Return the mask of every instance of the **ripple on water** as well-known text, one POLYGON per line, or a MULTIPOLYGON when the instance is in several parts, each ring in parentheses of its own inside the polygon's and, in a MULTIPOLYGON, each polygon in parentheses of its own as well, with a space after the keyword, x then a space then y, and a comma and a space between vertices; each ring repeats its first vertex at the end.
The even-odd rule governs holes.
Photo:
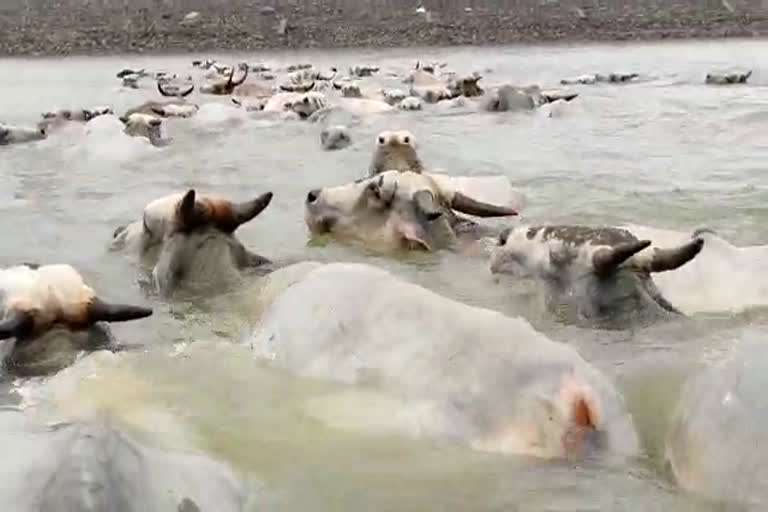
MULTIPOLYGON (((570 328, 553 322, 530 284, 494 281, 484 260, 443 253, 394 259, 335 244, 308 244, 303 218, 303 199, 310 188, 340 184, 366 174, 376 133, 384 129, 409 129, 416 138, 425 163, 454 175, 504 174, 527 194, 528 206, 519 222, 626 223, 667 230, 679 237, 705 225, 736 246, 768 244, 767 116, 758 56, 766 54, 768 43, 759 41, 732 42, 413 50, 260 55, 274 64, 311 59, 323 68, 378 61, 384 70, 407 70, 416 58, 444 60, 462 73, 486 68, 485 85, 506 81, 556 86, 561 78, 590 72, 635 71, 655 79, 624 86, 576 86, 580 96, 562 116, 468 114, 462 110, 395 114, 362 122, 352 129, 353 146, 333 154, 320 149, 318 125, 258 118, 230 107, 228 98, 195 97, 206 103, 197 119, 164 122, 173 145, 159 149, 121 135, 119 120, 105 117, 97 133, 71 133, 39 143, 0 149, 0 263, 73 261, 108 297, 151 302, 157 313, 148 321, 114 328, 116 336, 136 349, 99 365, 96 376, 71 388, 55 378, 48 383, 75 404, 105 406, 149 430, 153 421, 139 413, 144 408, 180 415, 201 445, 262 478, 278 492, 265 503, 276 510, 675 510, 706 510, 708 506, 678 492, 660 461, 660 445, 679 386, 692 371, 717 359, 724 348, 748 334, 765 337, 768 318, 758 302, 765 301, 763 271, 736 258, 716 257, 717 278, 709 281, 707 267, 676 276, 686 282, 677 299, 699 311, 695 318, 635 332, 612 334, 570 328), (144 294, 137 284, 138 267, 105 249, 115 227, 136 218, 148 201, 188 186, 240 200, 271 190, 276 194, 271 207, 237 234, 259 253, 276 260, 363 261, 379 265, 444 294, 472 304, 526 317, 551 337, 576 346, 583 356, 620 381, 646 447, 647 458, 620 465, 593 460, 577 465, 492 457, 456 448, 330 430, 302 414, 302 401, 328 388, 324 383, 298 381, 262 367, 227 341, 237 339, 251 303, 236 292, 219 297, 192 297, 171 305, 144 294), (730 88, 708 87, 702 83, 707 71, 735 66, 756 69, 750 85, 730 88), (735 304, 745 307, 731 313, 703 306, 735 304), (174 358, 167 355, 179 341, 190 345, 174 358), (216 339, 215 350, 199 340, 216 339)), ((190 57, 133 57, 3 61, 5 78, 0 84, 0 111, 5 122, 28 126, 50 108, 109 104, 119 113, 156 95, 151 88, 129 91, 116 87, 115 72, 126 65, 188 72, 190 57), (66 77, 78 76, 75 88, 66 77)), ((380 78, 389 87, 403 87, 397 81, 380 78)))

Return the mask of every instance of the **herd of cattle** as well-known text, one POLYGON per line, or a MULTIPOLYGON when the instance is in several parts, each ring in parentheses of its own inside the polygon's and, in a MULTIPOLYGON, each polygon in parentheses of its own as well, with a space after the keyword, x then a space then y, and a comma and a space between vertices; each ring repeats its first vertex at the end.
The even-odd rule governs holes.
MULTIPOLYGON (((434 437, 457 438, 479 450, 550 457, 581 456, 596 449, 635 456, 641 449, 629 414, 615 386, 571 347, 545 338, 524 321, 448 299, 370 265, 301 263, 281 266, 248 249, 234 233, 270 205, 272 192, 240 202, 187 190, 151 201, 134 222, 115 229, 111 250, 129 251, 151 267, 152 281, 165 297, 197 276, 257 268, 266 269, 264 280, 282 276, 290 283, 267 308, 248 344, 268 359, 298 375, 358 383, 363 369, 375 369, 377 383, 386 391, 440 402, 421 423, 422 431, 434 437)), ((306 190, 305 222, 312 235, 325 235, 380 251, 424 251, 480 249, 482 238, 496 240, 488 265, 492 273, 538 279, 557 303, 569 303, 579 322, 595 327, 624 328, 638 321, 647 322, 682 315, 654 284, 653 273, 673 271, 693 260, 704 248, 704 231, 674 247, 659 247, 623 228, 564 225, 499 227, 480 218, 517 216, 520 196, 501 193, 508 184, 505 177, 455 177, 430 169, 419 156, 413 134, 402 130, 379 133, 367 175, 340 186, 306 190)), ((381 71, 376 66, 354 66, 344 78, 334 68, 325 73, 307 65, 290 66, 282 76, 262 65, 223 66, 211 60, 192 63, 206 79, 199 93, 231 96, 234 107, 300 120, 323 121, 321 143, 325 149, 342 149, 351 139, 348 126, 330 121, 339 110, 357 116, 437 106, 472 106, 495 113, 573 101, 576 92, 504 85, 486 90, 480 86, 481 75, 456 76, 440 64, 418 65, 401 79, 405 87, 364 94, 365 79, 381 71)), ((14 341, 11 363, 52 330, 79 332, 105 328, 103 323, 138 320, 153 314, 150 308, 109 303, 99 296, 70 265, 26 263, 0 270, 1 339, 14 341)), ((126 135, 147 138, 152 145, 163 144, 162 119, 194 116, 200 107, 188 100, 196 86, 175 75, 124 69, 117 77, 131 89, 152 78, 164 100, 146 102, 120 115, 126 135)), ((0 144, 28 142, 48 137, 65 123, 87 123, 97 116, 115 115, 107 108, 47 112, 36 128, 0 126, 0 144)), ((562 80, 562 85, 632 82, 639 74, 588 75, 562 80)), ((706 76, 710 84, 745 84, 751 72, 706 76)), ((679 461, 674 471, 689 474, 692 470, 679 461)))
MULTIPOLYGON (((522 86, 503 84, 486 91, 479 83, 483 76, 477 72, 464 76, 444 70, 445 63, 416 64, 415 69, 403 76, 392 76, 402 79, 403 87, 381 89, 372 94, 364 93, 363 80, 380 72, 379 67, 367 65, 351 67, 347 76, 340 74, 336 68, 321 72, 309 64, 296 64, 287 67, 282 75, 277 75, 266 65, 241 63, 236 66, 222 65, 212 60, 193 61, 193 66, 202 71, 205 82, 197 89, 204 95, 231 96, 233 105, 251 112, 272 113, 281 117, 324 122, 320 140, 325 149, 342 149, 351 142, 348 125, 334 123, 338 111, 355 116, 382 113, 396 109, 411 111, 422 110, 424 104, 435 104, 443 108, 462 107, 497 112, 534 109, 548 103, 554 108, 577 97, 578 93, 556 89, 542 89, 539 85, 522 86)), ((155 146, 169 143, 162 135, 162 119, 167 118, 190 118, 199 111, 199 105, 186 99, 196 90, 192 75, 183 76, 161 72, 150 73, 145 70, 125 69, 116 74, 125 88, 139 88, 141 80, 154 79, 160 95, 169 99, 146 102, 128 110, 119 118, 127 135, 147 138, 155 146)), ((29 142, 44 139, 68 122, 86 123, 95 117, 114 113, 110 107, 74 109, 61 109, 43 114, 43 118, 35 127, 13 126, 0 123, 0 145, 29 142)), ((632 82, 641 78, 637 73, 596 73, 561 80, 562 85, 632 82)), ((747 83, 750 72, 708 73, 704 83, 722 85, 747 83)))

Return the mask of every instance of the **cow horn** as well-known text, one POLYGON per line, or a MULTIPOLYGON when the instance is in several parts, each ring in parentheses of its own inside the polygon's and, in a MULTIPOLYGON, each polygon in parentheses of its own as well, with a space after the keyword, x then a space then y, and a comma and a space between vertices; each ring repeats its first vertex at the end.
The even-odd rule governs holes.
POLYGON ((159 92, 162 96, 170 97, 175 95, 168 93, 163 89, 161 81, 157 81, 157 88, 159 92))
POLYGON ((698 238, 703 234, 710 234, 715 236, 719 236, 716 231, 710 228, 706 227, 702 228, 699 228, 695 230, 692 234, 691 238, 698 238))
POLYGON ((252 200, 240 203, 232 203, 231 207, 232 211, 232 226, 228 226, 233 231, 241 225, 253 219, 265 209, 270 203, 273 197, 273 192, 268 192, 252 200))
POLYGON ((134 320, 143 318, 153 315, 153 309, 144 307, 131 305, 112 304, 105 302, 97 297, 94 297, 87 306, 87 318, 89 323, 102 322, 121 322, 134 320))
POLYGON ((188 90, 179 93, 179 97, 185 97, 191 94, 194 90, 194 84, 191 84, 188 90))
POLYGON ((230 78, 230 84, 235 87, 240 85, 244 83, 248 75, 249 71, 247 67, 246 67, 244 71, 241 79, 237 81, 232 81, 232 77, 234 76, 234 72, 230 78))
POLYGON ((179 228, 182 230, 191 230, 205 224, 209 218, 205 209, 199 205, 196 200, 196 193, 194 189, 190 189, 184 196, 179 203, 178 208, 179 228))
POLYGON ((674 249, 655 249, 650 265, 651 272, 661 272, 670 270, 674 270, 689 262, 700 253, 704 245, 704 240, 701 238, 697 238, 687 243, 674 249))
POLYGON ((30 313, 17 310, 10 310, 4 319, 0 320, 0 340, 8 339, 12 337, 21 338, 31 334, 34 326, 34 318, 30 313))
POLYGON ((651 245, 651 240, 643 240, 639 241, 627 242, 618 244, 610 248, 604 248, 595 252, 592 258, 592 263, 596 274, 606 274, 611 272, 628 259, 651 245))
POLYGON ((471 215, 481 217, 490 217, 513 216, 518 215, 517 211, 509 207, 493 205, 473 199, 459 192, 455 192, 451 201, 451 208, 460 212, 471 215))
POLYGON ((435 200, 435 198, 432 192, 428 190, 421 190, 414 193, 413 197, 414 201, 418 208, 426 217, 429 221, 433 221, 441 216, 443 212, 439 208, 435 200))
POLYGON ((233 79, 235 71, 235 69, 236 68, 232 67, 226 85, 229 89, 229 87, 233 87, 233 79))

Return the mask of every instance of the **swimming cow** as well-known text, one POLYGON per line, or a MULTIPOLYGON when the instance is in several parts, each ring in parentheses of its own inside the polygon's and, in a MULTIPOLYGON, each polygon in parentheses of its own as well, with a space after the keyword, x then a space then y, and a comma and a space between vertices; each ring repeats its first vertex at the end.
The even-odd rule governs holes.
POLYGON ((320 136, 321 145, 325 151, 338 150, 345 148, 351 144, 352 140, 347 127, 343 125, 334 125, 321 129, 320 136))
POLYGON ((45 139, 47 135, 46 126, 39 126, 35 128, 7 125, 0 123, 0 146, 37 141, 40 140, 45 139))
POLYGON ((169 450, 122 425, 105 414, 93 414, 89 418, 45 424, 28 412, 6 409, 0 413, 0 448, 14 452, 14 457, 4 457, 0 464, 0 470, 6 477, 0 490, 0 508, 15 512, 241 512, 255 491, 255 484, 240 477, 225 463, 188 450, 169 450))
POLYGON ((0 323, 0 340, 14 339, 13 353, 25 350, 37 340, 56 328, 62 328, 74 331, 88 330, 100 322, 120 322, 144 318, 152 315, 152 309, 138 306, 111 304, 98 297, 93 289, 86 285, 81 275, 71 265, 61 264, 45 265, 23 264, 0 269, 0 305, 2 312, 0 323))
POLYGON ((190 85, 185 89, 174 87, 170 88, 158 81, 157 84, 157 90, 163 96, 175 99, 159 101, 148 101, 136 107, 127 110, 123 117, 127 118, 133 114, 141 114, 153 116, 170 117, 189 117, 195 114, 199 109, 198 105, 187 103, 185 98, 191 94, 194 89, 194 85, 190 85))
POLYGON ((87 122, 96 117, 103 115, 113 114, 112 109, 108 107, 95 107, 87 109, 85 108, 73 109, 59 109, 46 112, 41 115, 44 120, 49 120, 60 119, 68 121, 87 122))
POLYGON ((307 196, 305 207, 305 221, 312 235, 329 233, 342 238, 360 241, 371 249, 389 251, 405 248, 430 251, 455 246, 458 236, 472 234, 478 227, 474 222, 458 217, 454 211, 481 217, 516 216, 516 211, 506 206, 490 204, 474 199, 458 191, 440 185, 438 180, 429 175, 392 170, 347 184, 335 187, 310 190, 307 196))
POLYGON ((739 72, 723 73, 708 73, 705 78, 705 84, 720 85, 746 84, 752 73, 751 69, 750 71, 743 73, 739 72))
POLYGON ((223 272, 261 266, 270 261, 250 251, 234 236, 235 230, 261 213, 269 204, 273 196, 270 192, 248 201, 237 203, 217 197, 197 194, 194 189, 184 193, 172 194, 156 200, 145 206, 142 219, 115 230, 111 246, 112 250, 128 248, 137 252, 139 256, 150 261, 155 286, 163 293, 169 293, 189 277, 219 279, 223 272))
POLYGON ((46 134, 50 134, 53 130, 66 126, 70 123, 86 123, 97 117, 105 115, 110 115, 114 113, 110 107, 96 107, 88 109, 59 109, 46 112, 42 114, 42 121, 38 122, 38 127, 43 129, 46 134))
POLYGON ((590 85, 598 83, 627 83, 639 78, 639 73, 613 73, 603 74, 598 73, 592 74, 580 75, 576 77, 563 79, 559 82, 563 85, 585 84, 590 85))
POLYGON ((727 348, 715 351, 722 359, 708 366, 688 379, 683 388, 670 422, 665 447, 665 457, 678 484, 685 489, 713 501, 731 504, 730 510, 764 510, 768 504, 768 489, 764 484, 768 475, 768 447, 764 441, 768 427, 768 402, 765 391, 768 384, 768 356, 762 336, 752 337, 746 334, 729 341, 727 348))
POLYGON ((328 107, 328 103, 326 98, 322 93, 314 92, 307 92, 285 102, 284 107, 285 110, 297 114, 300 119, 314 119, 313 116, 328 107))
POLYGON ((371 265, 338 263, 324 265, 306 262, 277 270, 259 284, 275 298, 267 300, 255 330, 243 341, 269 363, 303 377, 341 382, 349 386, 316 398, 306 408, 310 415, 333 426, 359 428, 357 418, 366 416, 366 410, 376 410, 374 427, 377 431, 462 444, 481 451, 552 458, 586 456, 594 453, 637 454, 639 444, 629 415, 615 387, 570 346, 549 340, 523 320, 451 300, 371 265))
POLYGON ((399 130, 395 131, 382 131, 377 135, 375 151, 369 169, 369 177, 388 171, 395 170, 403 172, 408 171, 419 173, 424 172, 424 167, 416 151, 416 141, 412 133, 406 130, 399 130))
POLYGON ((651 241, 638 239, 627 229, 608 227, 565 226, 518 227, 505 229, 499 236, 498 245, 491 260, 491 272, 535 279, 545 284, 550 305, 560 313, 573 312, 574 323, 584 323, 605 327, 623 327, 631 320, 646 322, 662 315, 681 313, 661 295, 652 278, 651 273, 675 270, 693 259, 703 248, 704 240, 698 237, 680 246, 666 249, 651 247, 651 241))
POLYGON ((483 101, 482 106, 484 110, 494 112, 501 112, 521 110, 532 110, 542 105, 560 100, 571 101, 577 97, 578 93, 556 90, 543 90, 537 85, 522 87, 511 85, 504 85, 489 93, 483 101))
POLYGON ((168 142, 163 138, 161 128, 162 120, 154 115, 139 113, 132 113, 119 118, 124 125, 124 133, 130 136, 135 137, 145 138, 154 146, 162 146, 168 142))
POLYGON ((203 85, 199 88, 201 93, 216 95, 227 95, 232 94, 236 87, 244 83, 248 75, 248 68, 246 67, 243 71, 242 77, 238 80, 234 80, 235 67, 230 70, 229 76, 203 85))

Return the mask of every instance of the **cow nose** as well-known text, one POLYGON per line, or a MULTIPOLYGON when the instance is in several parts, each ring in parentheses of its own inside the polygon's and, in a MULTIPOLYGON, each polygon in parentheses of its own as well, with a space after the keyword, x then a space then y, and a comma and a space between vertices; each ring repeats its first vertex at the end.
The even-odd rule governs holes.
POLYGON ((307 198, 307 203, 314 203, 318 198, 320 194, 321 190, 319 189, 313 189, 308 193, 307 198))

